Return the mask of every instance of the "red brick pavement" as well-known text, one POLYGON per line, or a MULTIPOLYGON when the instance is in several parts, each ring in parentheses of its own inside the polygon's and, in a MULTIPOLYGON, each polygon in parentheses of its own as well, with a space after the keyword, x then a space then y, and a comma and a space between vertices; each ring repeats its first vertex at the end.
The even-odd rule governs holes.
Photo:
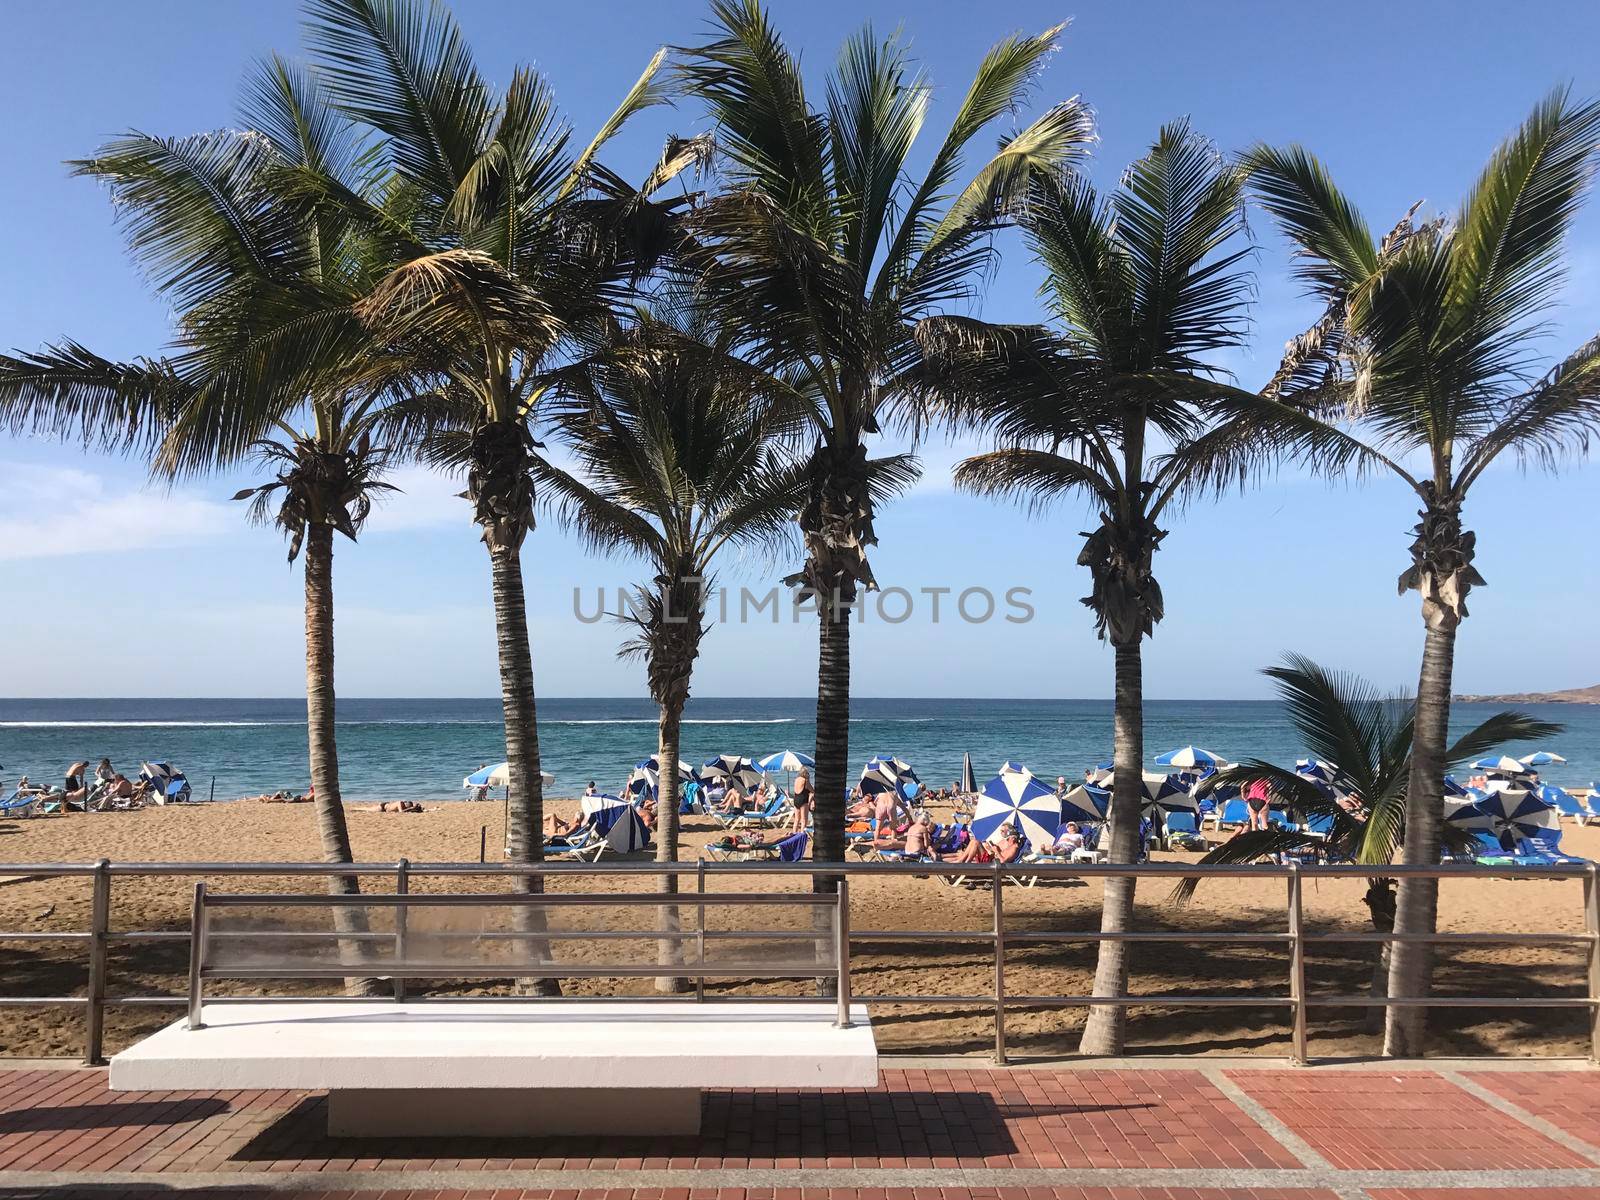
MULTIPOLYGON (((195 1190, 182 1193, 184 1200, 437 1200, 1338 1200, 1335 1193, 1327 1189, 1075 1187, 1007 1187, 980 1189, 925 1188, 816 1188, 542 1189, 396 1190, 374 1191, 195 1190)), ((104 1189, 97 1192, 51 1192, 48 1200, 106 1200, 104 1189)), ((1595 1200, 1591 1193, 1540 1191, 1534 1200, 1595 1200)), ((172 1200, 173 1192, 120 1192, 117 1200, 172 1200)), ((1419 1197, 1474 1198, 1488 1193, 1452 1190, 1447 1193, 1414 1193, 1419 1197)))
POLYGON ((1530 1070, 1510 1072, 1468 1072, 1467 1077, 1481 1086, 1592 1145, 1600 1147, 1600 1072, 1559 1072, 1530 1070))
POLYGON ((1437 1075, 1428 1072, 1342 1071, 1233 1071, 1227 1076, 1339 1170, 1500 1170, 1592 1167, 1590 1162, 1437 1075))
POLYGON ((335 1140, 325 1134, 325 1099, 291 1092, 179 1093, 110 1092, 103 1072, 0 1072, 0 1170, 142 1171, 605 1169, 1006 1167, 1295 1168, 1301 1164, 1197 1071, 948 1071, 888 1069, 876 1090, 707 1093, 703 1135, 697 1138, 618 1138, 335 1140))

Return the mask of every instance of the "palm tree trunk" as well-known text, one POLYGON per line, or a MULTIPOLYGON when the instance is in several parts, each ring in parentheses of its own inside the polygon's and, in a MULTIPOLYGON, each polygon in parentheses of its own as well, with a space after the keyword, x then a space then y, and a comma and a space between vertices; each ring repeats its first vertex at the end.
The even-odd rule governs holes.
MULTIPOLYGON (((683 700, 677 699, 660 706, 657 759, 658 769, 657 813, 655 833, 657 861, 663 863, 677 862, 679 827, 678 767, 683 700)), ((658 942, 659 962, 667 966, 681 965, 683 958, 681 940, 675 937, 665 937, 658 942)), ((666 934, 675 934, 681 929, 680 910, 675 906, 663 906, 659 910, 659 928, 666 934)), ((657 977, 657 991, 676 992, 686 990, 687 980, 677 977, 657 977)), ((668 873, 661 876, 661 891, 674 894, 678 889, 678 876, 668 873)))
MULTIPOLYGON (((815 756, 816 769, 812 845, 813 862, 843 863, 845 847, 844 833, 849 751, 848 743, 850 700, 850 623, 856 591, 856 582, 847 576, 841 578, 836 595, 820 597, 819 664, 815 756)), ((813 911, 818 961, 831 961, 831 916, 826 908, 817 907, 813 911)), ((813 876, 813 891, 831 894, 839 889, 836 876, 813 876)), ((817 986, 819 995, 827 996, 836 994, 836 975, 818 975, 817 986)))
MULTIPOLYGON (((322 522, 311 522, 308 529, 304 563, 304 587, 308 749, 310 778, 323 860, 329 863, 353 863, 353 854, 340 787, 336 741, 336 717, 332 571, 333 559, 333 527, 322 522)), ((358 907, 332 909, 336 931, 347 934, 362 934, 370 929, 363 909, 358 907)), ((358 895, 361 889, 355 875, 330 876, 327 886, 334 895, 358 895)), ((366 941, 341 942, 341 957, 350 962, 368 958, 366 941)), ((349 979, 345 986, 352 992, 374 991, 377 980, 349 979)))
MULTIPOLYGON (((1447 614, 1428 623, 1417 697, 1411 768, 1407 790, 1404 862, 1415 865, 1437 865, 1441 847, 1442 795, 1453 679, 1453 658, 1456 624, 1447 614)), ((1427 943, 1400 942, 1393 944, 1389 981, 1389 996, 1424 996, 1430 991, 1433 950, 1427 943)), ((1436 930, 1437 880, 1403 876, 1399 884, 1395 928, 1400 933, 1432 933, 1436 930)), ((1425 1052, 1426 1009, 1407 1006, 1387 1009, 1384 1051, 1390 1057, 1419 1057, 1425 1052)))
MULTIPOLYGON (((834 863, 843 862, 845 799, 848 787, 848 746, 850 699, 850 624, 856 587, 853 580, 846 579, 840 586, 836 604, 827 597, 820 597, 820 635, 815 757, 815 783, 813 860, 834 863)), ((817 891, 832 891, 833 881, 817 878, 817 891)))
MULTIPOLYGON (((1115 646, 1114 777, 1109 827, 1109 862, 1131 863, 1137 860, 1142 802, 1143 741, 1142 714, 1142 642, 1136 641, 1115 646)), ((1123 1053, 1126 1010, 1119 1006, 1091 1007, 1080 1042, 1080 1054, 1101 1056, 1123 1053)), ((1092 995, 1115 996, 1127 991, 1127 943, 1109 940, 1100 942, 1092 995)), ((1104 879, 1101 932, 1123 932, 1131 925, 1136 881, 1128 877, 1104 879)))
MULTIPOLYGON (((512 863, 533 863, 543 858, 543 800, 531 650, 526 617, 519 545, 489 543, 509 781, 509 796, 506 835, 507 860, 512 863)), ((529 933, 541 932, 546 928, 543 910, 529 906, 517 909, 517 929, 529 933)), ((550 943, 532 939, 526 943, 531 961, 538 963, 550 962, 550 943)), ((528 875, 519 882, 520 890, 530 893, 542 892, 542 879, 528 875)), ((554 981, 537 981, 542 992, 554 990, 554 981)))

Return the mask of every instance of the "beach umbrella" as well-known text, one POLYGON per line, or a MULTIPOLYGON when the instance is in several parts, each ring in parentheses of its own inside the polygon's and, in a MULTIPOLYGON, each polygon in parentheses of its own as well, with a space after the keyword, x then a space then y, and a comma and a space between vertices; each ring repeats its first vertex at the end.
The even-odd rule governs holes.
POLYGON ((755 765, 763 772, 770 773, 779 771, 794 772, 804 769, 815 769, 814 759, 809 755, 795 750, 784 750, 769 755, 757 761, 755 765))
POLYGON ((1443 821, 1459 829, 1471 831, 1476 830, 1488 831, 1492 829, 1492 819, 1479 808, 1476 799, 1446 797, 1443 802, 1443 821))
POLYGON ((606 840, 608 848, 618 853, 626 853, 644 849, 650 844, 649 831, 635 807, 625 799, 607 793, 583 798, 582 809, 590 818, 595 832, 606 840))
POLYGON ((1505 755, 1484 757, 1469 764, 1472 769, 1490 773, 1518 775, 1526 772, 1526 768, 1522 761, 1505 755))
POLYGON ((1525 768, 1534 768, 1554 764, 1564 764, 1568 761, 1562 756, 1553 752, 1540 751, 1522 758, 1520 761, 1525 768))
POLYGON ((1003 825, 1010 824, 1036 849, 1051 845, 1062 823, 1063 805, 1051 789, 1029 773, 1017 771, 1002 771, 982 786, 971 823, 972 834, 986 841, 992 839, 1003 825))
POLYGON ((1142 777, 1143 806, 1141 815, 1156 821, 1165 820, 1165 814, 1176 811, 1197 812, 1197 803, 1193 795, 1170 775, 1146 772, 1142 777))
POLYGON ((1470 798, 1468 789, 1452 776, 1447 774, 1443 779, 1443 796, 1453 798, 1470 798))
POLYGON ((722 754, 706 760, 696 772, 701 780, 722 780, 728 786, 740 792, 750 791, 760 784, 761 775, 750 759, 736 755, 722 754))
POLYGON ((1086 782, 1094 786, 1108 785, 1114 777, 1114 761, 1107 759, 1097 764, 1085 773, 1086 782))
POLYGON ((1330 784, 1338 777, 1339 769, 1336 764, 1317 759, 1297 759, 1295 768, 1296 773, 1311 779, 1330 784))
POLYGON ((1097 823, 1106 820, 1111 800, 1110 790, 1091 784, 1074 786, 1061 800, 1063 821, 1071 820, 1097 823))
MULTIPOLYGON (((464 788, 471 789, 481 787, 509 787, 509 764, 504 762, 495 766, 481 768, 464 779, 464 788)), ((541 771, 541 779, 544 786, 555 783, 555 777, 550 773, 541 771)))
POLYGON ((972 765, 970 753, 964 753, 962 772, 959 785, 959 789, 962 794, 969 795, 976 794, 978 789, 972 765))
POLYGON ((1157 765, 1175 767, 1188 770, 1200 768, 1215 768, 1226 765, 1226 760, 1212 752, 1192 746, 1185 747, 1159 755, 1153 760, 1157 765))
POLYGON ((910 765, 897 757, 884 755, 869 759, 863 769, 859 782, 864 795, 874 795, 893 791, 903 799, 909 799, 920 787, 920 781, 910 765))
POLYGON ((1476 802, 1476 807, 1489 821, 1489 829, 1497 835, 1503 848, 1514 850, 1519 839, 1535 837, 1541 831, 1560 831, 1557 810, 1524 787, 1500 787, 1476 802))
MULTIPOLYGON (((659 798, 659 776, 657 756, 652 756, 636 764, 624 785, 623 791, 626 796, 639 797, 647 794, 653 798, 659 798)), ((692 777, 693 771, 689 764, 679 759, 679 776, 680 782, 692 777)))

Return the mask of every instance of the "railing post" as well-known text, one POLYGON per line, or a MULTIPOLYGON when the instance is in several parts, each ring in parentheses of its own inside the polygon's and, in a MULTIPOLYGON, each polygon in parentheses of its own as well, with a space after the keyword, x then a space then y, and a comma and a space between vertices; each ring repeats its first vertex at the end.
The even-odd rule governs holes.
POLYGON ((1588 996, 1589 1000, 1590 1054, 1591 1062, 1600 1064, 1600 880, 1597 876, 1597 864, 1589 863, 1584 878, 1585 927, 1589 938, 1587 964, 1588 996))
POLYGON ((994 1007, 995 1061, 997 1065, 1007 1065, 1006 1045, 1004 1002, 1004 949, 1003 877, 998 857, 995 861, 993 880, 994 1007))
MULTIPOLYGON (((408 908, 404 905, 396 906, 394 918, 395 928, 394 954, 396 973, 392 980, 395 1002, 404 1002, 406 998, 406 988, 403 973, 407 957, 408 908)), ((409 858, 402 857, 398 860, 396 868, 396 893, 402 895, 409 893, 409 858)))
POLYGON ((206 886, 204 880, 195 882, 191 914, 191 947, 188 998, 188 1016, 187 1027, 191 1030, 202 1028, 202 979, 207 938, 207 917, 205 907, 206 886))
POLYGON ((696 908, 696 936, 697 964, 700 971, 696 978, 696 1001, 702 1003, 705 999, 705 978, 703 972, 705 964, 706 936, 706 909, 704 901, 706 878, 705 861, 702 855, 697 861, 697 890, 698 902, 696 908))
POLYGON ((1301 1066, 1307 1065, 1307 1019, 1303 925, 1302 880, 1298 862, 1291 862, 1289 866, 1288 887, 1288 930, 1290 937, 1290 994, 1292 1005, 1292 1063, 1301 1066))
POLYGON ((836 987, 837 1008, 836 1028, 850 1028, 851 985, 849 969, 849 887, 848 876, 841 871, 835 896, 834 932, 837 980, 836 987))
POLYGON ((97 861, 92 882, 91 918, 86 1009, 84 1063, 91 1066, 103 1065, 103 1037, 107 966, 107 938, 109 927, 111 877, 109 860, 103 858, 97 861))

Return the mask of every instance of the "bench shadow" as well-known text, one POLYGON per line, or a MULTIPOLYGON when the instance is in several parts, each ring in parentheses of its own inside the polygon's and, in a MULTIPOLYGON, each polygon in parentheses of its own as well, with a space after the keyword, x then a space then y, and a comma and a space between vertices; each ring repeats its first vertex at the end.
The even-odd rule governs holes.
POLYGON ((953 1155, 969 1160, 1020 1153, 1007 1121, 1017 1118, 1123 1112, 1153 1107, 1147 1102, 1019 1105, 983 1092, 870 1092, 851 1095, 848 1127, 839 1128, 838 1095, 804 1091, 742 1093, 706 1092, 700 1135, 642 1136, 565 1135, 479 1138, 445 1135, 439 1137, 339 1138, 326 1134, 327 1098, 318 1094, 301 1100, 231 1153, 232 1161, 257 1163, 290 1160, 393 1160, 568 1158, 701 1157, 807 1158, 825 1156, 891 1154, 914 1162, 953 1155), (878 1142, 879 1130, 894 1130, 893 1148, 878 1142))
POLYGON ((90 1128, 103 1129, 130 1126, 163 1125, 187 1123, 225 1114, 230 1110, 227 1101, 215 1098, 193 1100, 167 1101, 140 1101, 81 1105, 41 1106, 0 1112, 0 1133, 90 1128))

